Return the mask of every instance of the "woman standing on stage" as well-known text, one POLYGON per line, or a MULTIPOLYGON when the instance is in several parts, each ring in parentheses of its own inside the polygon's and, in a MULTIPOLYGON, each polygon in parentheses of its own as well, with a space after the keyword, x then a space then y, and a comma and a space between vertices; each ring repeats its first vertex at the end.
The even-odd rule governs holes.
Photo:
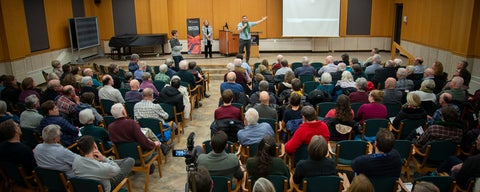
POLYGON ((204 44, 205 58, 209 57, 208 56, 208 54, 211 59, 212 57, 212 49, 213 33, 213 29, 209 24, 208 20, 205 20, 202 28, 204 44))

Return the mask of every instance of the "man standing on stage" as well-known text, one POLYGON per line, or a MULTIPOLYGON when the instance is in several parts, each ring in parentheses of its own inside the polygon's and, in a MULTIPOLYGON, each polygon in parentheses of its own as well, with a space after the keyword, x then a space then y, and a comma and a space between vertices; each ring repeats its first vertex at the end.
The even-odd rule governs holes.
POLYGON ((240 39, 239 46, 239 53, 243 55, 243 50, 245 46, 246 52, 246 61, 248 64, 250 56, 251 38, 250 28, 265 21, 267 18, 266 16, 261 19, 261 20, 254 22, 248 22, 248 18, 245 14, 243 17, 242 15, 242 20, 243 21, 238 24, 237 29, 240 34, 239 35, 240 39))

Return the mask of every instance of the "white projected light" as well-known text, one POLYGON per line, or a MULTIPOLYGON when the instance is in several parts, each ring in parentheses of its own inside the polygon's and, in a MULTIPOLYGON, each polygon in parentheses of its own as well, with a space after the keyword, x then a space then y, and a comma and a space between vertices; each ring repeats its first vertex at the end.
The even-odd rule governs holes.
POLYGON ((283 0, 283 8, 282 35, 286 37, 338 37, 339 35, 340 0, 283 0))

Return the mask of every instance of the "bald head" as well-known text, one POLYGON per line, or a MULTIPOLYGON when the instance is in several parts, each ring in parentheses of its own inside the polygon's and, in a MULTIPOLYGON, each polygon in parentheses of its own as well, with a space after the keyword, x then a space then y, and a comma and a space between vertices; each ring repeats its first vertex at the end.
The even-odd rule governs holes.
POLYGON ((464 82, 463 78, 459 76, 454 76, 456 77, 452 77, 454 78, 452 79, 450 87, 453 89, 456 89, 461 88, 464 82))
POLYGON ((440 95, 439 102, 441 106, 443 106, 447 105, 451 103, 453 99, 453 96, 449 93, 443 93, 440 95))
POLYGON ((277 62, 279 62, 283 59, 283 55, 279 55, 281 54, 277 55, 277 62))
POLYGON ((424 77, 433 77, 434 75, 434 70, 431 68, 426 68, 424 72, 424 77))
POLYGON ((242 60, 237 58, 235 59, 234 60, 234 65, 237 66, 241 66, 242 62, 242 60))
POLYGON ((236 78, 236 76, 235 72, 229 72, 227 75, 227 81, 230 82, 235 82, 236 78))
POLYGON ((93 76, 93 70, 90 68, 85 68, 83 71, 83 76, 93 76))
POLYGON ((60 82, 61 81, 57 79, 53 79, 49 81, 48 80, 47 88, 52 89, 50 90, 61 91, 62 87, 60 82))
POLYGON ((153 90, 150 88, 145 88, 142 92, 143 99, 146 100, 153 100, 153 90))
POLYGON ((188 61, 187 60, 183 60, 179 62, 179 68, 183 70, 187 70, 188 68, 188 61))
POLYGON ((140 84, 138 80, 134 79, 130 81, 129 86, 130 84, 130 89, 132 90, 136 90, 135 91, 139 89, 140 84))
POLYGON ((259 101, 260 101, 262 105, 269 105, 269 100, 270 98, 268 92, 264 91, 261 91, 259 97, 259 101))
POLYGON ((103 85, 113 85, 114 83, 114 82, 113 78, 109 75, 105 75, 102 77, 102 81, 103 85))
POLYGON ((326 64, 334 63, 333 62, 333 56, 330 55, 325 58, 326 64))
POLYGON ((385 89, 395 89, 396 85, 396 81, 395 78, 389 77, 391 78, 387 78, 385 82, 385 89))

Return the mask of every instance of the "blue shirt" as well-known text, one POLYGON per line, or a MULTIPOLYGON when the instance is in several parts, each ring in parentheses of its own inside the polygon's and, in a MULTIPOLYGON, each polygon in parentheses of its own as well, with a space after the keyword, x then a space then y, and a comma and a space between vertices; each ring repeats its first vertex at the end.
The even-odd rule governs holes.
MULTIPOLYGON (((246 30, 242 30, 239 34, 240 39, 243 40, 250 40, 251 38, 251 34, 249 29, 244 29, 246 30)), ((239 22, 237 26, 237 30, 240 30, 243 26, 243 22, 239 22)), ((250 28, 258 24, 256 23, 258 22, 248 22, 248 23, 250 27, 250 28)))
POLYGON ((224 90, 228 89, 232 90, 233 93, 244 92, 244 90, 242 86, 240 84, 236 83, 223 82, 222 84, 221 82, 220 89, 220 90, 222 94, 224 90))
POLYGON ((264 122, 258 124, 246 126, 244 129, 239 130, 237 134, 238 140, 241 145, 250 145, 258 143, 266 136, 270 136, 274 135, 273 129, 271 128, 270 124, 264 122))

